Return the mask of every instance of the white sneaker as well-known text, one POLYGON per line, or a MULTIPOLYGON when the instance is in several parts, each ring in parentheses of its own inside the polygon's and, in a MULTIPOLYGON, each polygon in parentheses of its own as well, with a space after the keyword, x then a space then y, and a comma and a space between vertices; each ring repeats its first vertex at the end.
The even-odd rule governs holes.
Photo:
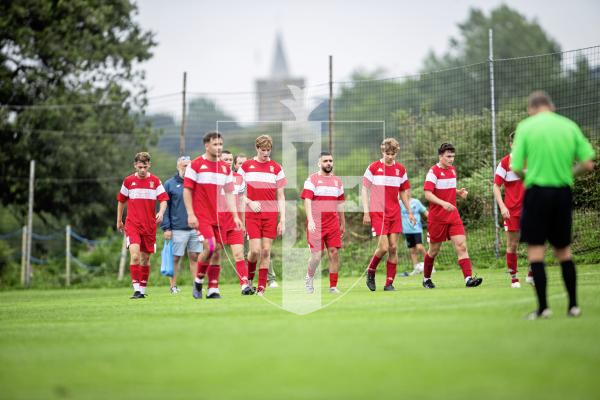
POLYGON ((535 286, 533 277, 531 276, 527 276, 526 279, 526 283, 531 284, 533 286, 535 286))
POLYGON ((330 293, 335 294, 341 294, 342 292, 336 287, 330 287, 329 290, 330 293))
POLYGON ((511 283, 511 288, 521 288, 520 282, 518 281, 514 282, 511 283))
POLYGON ((177 286, 176 286, 172 286, 174 287, 170 288, 170 293, 172 294, 176 294, 180 292, 180 288, 179 290, 177 286))
POLYGON ((268 287, 271 288, 278 288, 279 286, 277 282, 273 280, 268 283, 268 287))
POLYGON ((568 310, 567 315, 569 317, 577 317, 581 316, 581 312, 582 313, 580 308, 576 306, 575 306, 573 307, 572 307, 568 310))
POLYGON ((306 291, 308 294, 312 294, 314 291, 314 284, 313 286, 314 281, 314 277, 309 277, 308 274, 305 278, 305 287, 306 291))
POLYGON ((528 320, 547 319, 551 317, 552 316, 552 312, 551 310, 547 308, 540 314, 539 315, 537 311, 534 311, 527 315, 526 318, 528 320))

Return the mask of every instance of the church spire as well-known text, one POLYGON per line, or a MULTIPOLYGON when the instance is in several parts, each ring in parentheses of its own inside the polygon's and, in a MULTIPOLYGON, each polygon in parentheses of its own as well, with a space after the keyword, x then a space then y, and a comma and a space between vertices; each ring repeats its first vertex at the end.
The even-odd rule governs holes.
POLYGON ((276 38, 275 51, 273 61, 271 68, 271 74, 270 78, 273 79, 281 80, 285 79, 289 77, 289 73, 286 59, 283 47, 281 32, 277 32, 276 38))

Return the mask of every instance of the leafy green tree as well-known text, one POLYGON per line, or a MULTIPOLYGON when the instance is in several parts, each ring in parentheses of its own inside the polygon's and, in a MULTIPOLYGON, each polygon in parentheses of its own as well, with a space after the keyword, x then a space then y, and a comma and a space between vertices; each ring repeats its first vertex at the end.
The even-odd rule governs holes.
POLYGON ((37 161, 35 211, 40 215, 47 213, 64 218, 81 231, 100 232, 114 217, 114 195, 123 176, 130 173, 133 153, 144 149, 152 135, 150 129, 139 118, 146 104, 142 72, 135 66, 151 57, 151 49, 155 44, 152 33, 143 30, 133 19, 138 10, 132 2, 124 0, 82 0, 60 1, 25 0, 17 2, 0 2, 0 139, 2 143, 0 154, 0 202, 24 214, 27 194, 29 160, 37 161))

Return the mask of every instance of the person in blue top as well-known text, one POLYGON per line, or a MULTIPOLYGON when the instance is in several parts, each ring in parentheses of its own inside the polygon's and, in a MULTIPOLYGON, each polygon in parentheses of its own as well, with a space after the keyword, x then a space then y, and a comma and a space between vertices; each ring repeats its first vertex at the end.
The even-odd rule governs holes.
POLYGON ((423 272, 423 263, 419 261, 419 254, 422 259, 425 255, 425 250, 422 244, 422 237, 423 229, 421 219, 421 214, 428 216, 428 212, 425 206, 417 199, 411 197, 411 190, 407 190, 410 206, 416 222, 414 225, 410 222, 408 212, 402 203, 400 201, 402 222, 402 229, 410 255, 413 266, 412 276, 413 275, 423 272))
POLYGON ((186 209, 183 201, 184 177, 186 168, 191 162, 189 156, 183 156, 178 158, 177 163, 177 173, 171 178, 164 183, 164 187, 169 196, 166 209, 161 226, 164 233, 164 240, 173 240, 174 271, 173 275, 170 279, 170 292, 175 295, 180 291, 177 287, 176 281, 180 266, 180 260, 185 254, 186 247, 187 248, 192 280, 196 275, 198 256, 203 250, 203 246, 202 241, 199 237, 197 231, 188 226, 188 219, 186 209))

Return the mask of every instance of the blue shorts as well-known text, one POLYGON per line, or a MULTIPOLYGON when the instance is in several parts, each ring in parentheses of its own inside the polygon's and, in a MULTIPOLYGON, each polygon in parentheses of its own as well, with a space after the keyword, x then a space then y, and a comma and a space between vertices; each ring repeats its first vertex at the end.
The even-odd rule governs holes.
POLYGON ((188 252, 199 253, 203 251, 203 238, 199 237, 195 228, 190 230, 172 230, 173 254, 174 256, 178 256, 180 257, 184 255, 187 247, 188 252))

